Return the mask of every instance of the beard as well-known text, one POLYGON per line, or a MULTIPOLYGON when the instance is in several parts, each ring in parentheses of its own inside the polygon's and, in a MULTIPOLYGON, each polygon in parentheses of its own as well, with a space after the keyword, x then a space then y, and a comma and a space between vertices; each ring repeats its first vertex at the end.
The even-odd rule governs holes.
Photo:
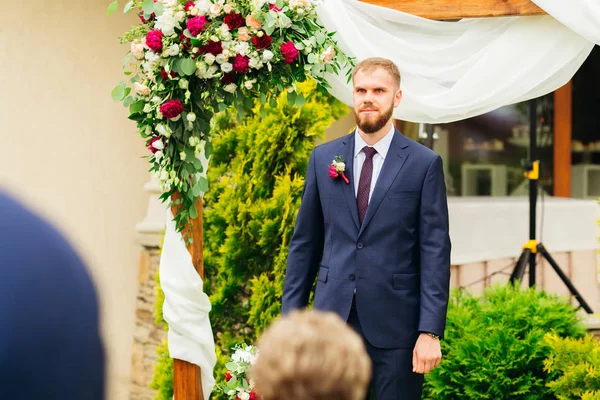
MULTIPOLYGON (((359 113, 354 112, 355 114, 355 120, 357 125, 361 131, 367 134, 373 134, 379 131, 385 126, 392 116, 393 110, 393 103, 391 106, 378 116, 376 115, 360 115, 360 109, 359 113)), ((372 104, 366 103, 361 109, 372 109, 372 104)))

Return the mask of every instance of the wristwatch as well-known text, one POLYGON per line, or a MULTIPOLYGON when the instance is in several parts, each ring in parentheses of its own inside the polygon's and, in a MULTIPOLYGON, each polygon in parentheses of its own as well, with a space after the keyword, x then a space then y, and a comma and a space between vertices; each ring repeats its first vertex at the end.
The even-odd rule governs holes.
POLYGON ((433 338, 439 340, 441 340, 441 337, 435 334, 428 332, 422 332, 433 338))

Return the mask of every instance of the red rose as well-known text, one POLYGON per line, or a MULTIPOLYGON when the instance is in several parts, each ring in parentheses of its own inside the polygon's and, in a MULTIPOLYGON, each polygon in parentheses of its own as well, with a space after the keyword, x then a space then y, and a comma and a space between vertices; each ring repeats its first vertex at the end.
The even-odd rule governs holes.
POLYGON ((200 48, 200 51, 202 54, 209 53, 215 56, 216 56, 222 53, 222 45, 221 41, 218 42, 210 41, 205 45, 200 48))
POLYGON ((148 148, 148 150, 152 152, 153 154, 157 152, 159 150, 153 146, 154 142, 155 142, 161 139, 160 138, 155 136, 154 138, 153 136, 149 143, 148 148))
POLYGON ((225 73, 221 79, 221 82, 226 85, 234 82, 236 77, 234 73, 225 73))
POLYGON ((254 387, 249 394, 249 400, 258 400, 258 395, 257 397, 254 387))
POLYGON ((161 76, 164 82, 165 81, 169 80, 169 74, 171 79, 177 77, 177 74, 173 71, 171 71, 168 75, 167 73, 163 68, 160 72, 161 76))
POLYGON ((329 170, 329 176, 332 178, 337 178, 339 175, 337 171, 335 166, 334 165, 330 165, 329 170))
POLYGON ((270 47, 272 40, 272 39, 269 35, 265 34, 261 37, 256 36, 252 37, 252 42, 254 45, 258 50, 262 49, 266 49, 270 47))
POLYGON ((162 31, 158 30, 154 29, 156 30, 152 30, 147 34, 146 39, 146 45, 152 50, 156 52, 161 52, 163 47, 163 43, 162 41, 163 35, 162 31))
POLYGON ((202 32, 206 27, 209 23, 205 16, 198 16, 192 18, 187 21, 187 28, 192 35, 196 36, 202 32))
POLYGON ((195 4, 193 1, 188 1, 188 3, 187 1, 185 5, 184 8, 185 6, 185 11, 187 12, 196 5, 195 4))
POLYGON ((295 60, 298 58, 298 51, 295 47, 292 41, 287 41, 289 42, 285 42, 281 45, 280 49, 284 57, 284 60, 286 64, 290 64, 295 60))
POLYGON ((238 73, 242 74, 246 73, 249 69, 249 65, 250 59, 248 56, 244 56, 240 54, 237 54, 233 62, 233 70, 238 73))
POLYGON ((281 9, 279 8, 274 4, 270 4, 269 7, 269 9, 275 12, 281 12, 281 9))
POLYGON ((230 13, 224 17, 224 22, 229 28, 231 30, 241 27, 244 25, 245 21, 241 14, 235 13, 230 13))
POLYGON ((166 119, 173 119, 179 116, 184 110, 184 108, 180 100, 170 100, 160 106, 160 111, 166 119))
POLYGON ((232 377, 232 374, 231 376, 230 371, 228 371, 225 376, 225 380, 228 382, 232 377))

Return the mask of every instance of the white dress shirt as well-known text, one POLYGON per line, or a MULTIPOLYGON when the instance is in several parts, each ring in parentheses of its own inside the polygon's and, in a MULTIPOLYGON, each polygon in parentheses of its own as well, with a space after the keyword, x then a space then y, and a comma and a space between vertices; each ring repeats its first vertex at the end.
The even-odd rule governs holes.
MULTIPOLYGON (((391 130, 373 146, 377 152, 373 157, 373 171, 369 196, 369 202, 370 202, 376 183, 393 138, 395 129, 392 125, 391 130)), ((361 172, 366 156, 362 150, 364 146, 369 146, 362 138, 358 132, 358 127, 355 132, 355 143, 353 168, 355 196, 357 196, 361 172)))

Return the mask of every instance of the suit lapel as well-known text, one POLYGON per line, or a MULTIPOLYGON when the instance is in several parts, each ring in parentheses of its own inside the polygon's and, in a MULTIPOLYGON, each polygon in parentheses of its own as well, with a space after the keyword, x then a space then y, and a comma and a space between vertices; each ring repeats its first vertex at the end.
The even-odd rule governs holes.
POLYGON ((354 185, 353 167, 354 155, 354 146, 355 142, 354 137, 355 132, 346 136, 342 143, 341 151, 343 155, 342 157, 346 166, 345 173, 350 183, 348 184, 342 181, 343 191, 350 212, 357 229, 360 228, 354 185))
POLYGON ((360 236, 376 212, 399 172, 402 168, 408 157, 407 146, 408 148, 408 140, 396 129, 391 144, 378 178, 366 212, 364 220, 359 233, 360 236))

